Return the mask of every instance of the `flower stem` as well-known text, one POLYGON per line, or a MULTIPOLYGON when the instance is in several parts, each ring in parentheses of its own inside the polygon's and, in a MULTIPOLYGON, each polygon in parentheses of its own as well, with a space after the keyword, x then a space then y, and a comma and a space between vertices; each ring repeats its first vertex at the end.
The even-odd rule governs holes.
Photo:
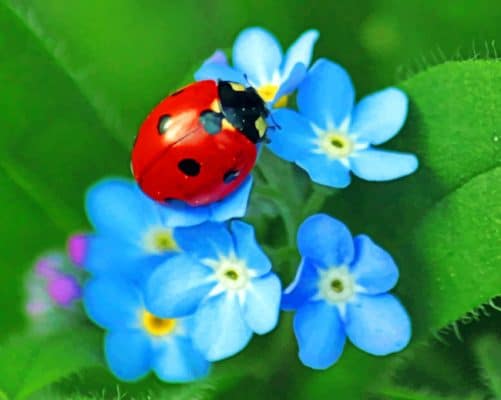
POLYGON ((312 214, 321 210, 328 196, 332 191, 326 188, 314 185, 311 193, 307 199, 304 207, 303 208, 302 219, 306 218, 312 214))

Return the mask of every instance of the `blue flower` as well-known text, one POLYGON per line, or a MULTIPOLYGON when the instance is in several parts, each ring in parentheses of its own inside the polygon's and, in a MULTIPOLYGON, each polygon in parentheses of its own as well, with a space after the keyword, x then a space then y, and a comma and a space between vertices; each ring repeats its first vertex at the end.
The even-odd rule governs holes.
POLYGON ((168 260, 153 273, 147 285, 146 298, 147 307, 161 317, 174 318, 194 313, 193 341, 209 361, 215 361, 234 355, 245 347, 254 332, 260 334, 268 333, 276 326, 280 309, 281 286, 279 279, 271 270, 271 263, 256 243, 253 227, 240 221, 234 221, 231 225, 231 232, 222 224, 208 223, 192 228, 192 232, 185 232, 177 238, 186 252, 168 260))
POLYGON ((339 188, 347 187, 351 182, 350 170, 358 177, 371 181, 385 181, 395 179, 412 173, 417 169, 418 163, 417 158, 411 154, 376 149, 371 146, 382 144, 396 135, 403 125, 407 116, 408 101, 406 95, 398 88, 388 88, 364 98, 354 107, 355 92, 350 77, 342 67, 327 60, 322 59, 316 62, 298 89, 297 102, 300 113, 287 109, 275 110, 272 115, 277 124, 282 129, 268 131, 271 142, 268 147, 278 156, 295 163, 308 172, 313 181, 323 185, 339 188))
POLYGON ((152 268, 182 249, 177 240, 177 234, 187 226, 191 226, 208 221, 223 221, 230 218, 244 215, 252 183, 250 176, 237 190, 223 200, 206 206, 193 207, 181 202, 176 202, 168 206, 155 202, 143 194, 134 182, 120 179, 106 179, 93 186, 89 191, 86 198, 86 208, 88 216, 96 232, 86 239, 84 254, 80 258, 86 269, 94 274, 119 273, 131 279, 138 280, 142 279, 151 272, 152 268))
POLYGON ((304 364, 314 369, 325 369, 334 364, 342 353, 347 336, 354 345, 371 354, 380 356, 402 350, 408 343, 411 335, 411 324, 405 309, 395 297, 387 292, 394 287, 398 279, 398 268, 390 255, 365 235, 352 236, 346 226, 339 221, 325 214, 316 214, 306 219, 298 230, 298 246, 302 259, 295 281, 283 292, 282 308, 286 310, 296 310, 294 321, 294 329, 299 347, 299 357, 304 364))
POLYGON ((209 58, 195 74, 195 80, 212 79, 221 79, 245 84, 249 84, 255 88, 264 101, 271 105, 282 106, 286 104, 287 100, 286 96, 294 91, 303 79, 310 64, 314 45, 319 35, 316 30, 309 30, 304 33, 293 43, 284 56, 280 44, 274 36, 263 28, 254 27, 243 30, 238 36, 232 50, 232 55, 234 67, 230 67, 222 51, 216 51, 213 56, 209 58))
POLYGON ((119 378, 126 381, 133 381, 141 378, 152 369, 161 380, 172 382, 185 382, 202 378, 208 374, 210 364, 193 345, 190 336, 192 322, 191 317, 180 319, 166 319, 157 317, 144 307, 142 293, 138 286, 116 277, 101 277, 90 281, 84 288, 84 304, 86 312, 95 323, 107 331, 105 339, 105 352, 106 360, 112 372, 119 378))

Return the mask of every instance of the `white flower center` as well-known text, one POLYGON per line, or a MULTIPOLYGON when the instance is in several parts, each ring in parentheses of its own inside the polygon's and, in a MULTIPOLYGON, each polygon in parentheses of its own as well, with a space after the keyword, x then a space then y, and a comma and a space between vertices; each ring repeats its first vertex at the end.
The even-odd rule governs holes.
POLYGON ((238 291, 243 290, 247 287, 253 274, 248 268, 244 260, 238 259, 233 253, 228 256, 222 256, 217 260, 205 260, 204 263, 214 269, 216 278, 224 290, 238 291))
POLYGON ((347 301, 355 295, 355 281, 347 266, 338 266, 336 267, 331 267, 325 271, 320 271, 320 278, 318 284, 319 294, 321 298, 330 303, 342 303, 347 301))
POLYGON ((321 152, 325 154, 330 158, 336 159, 345 158, 351 154, 355 148, 355 144, 353 140, 346 134, 341 132, 335 131, 327 131, 321 135, 318 139, 317 144, 321 152))
POLYGON ((350 125, 350 119, 348 116, 342 123, 337 126, 331 122, 327 124, 327 129, 321 128, 312 123, 311 126, 317 137, 313 140, 313 144, 317 147, 313 148, 313 153, 325 155, 331 160, 337 160, 342 163, 345 167, 350 168, 350 157, 355 156, 358 151, 364 150, 369 147, 369 143, 364 141, 359 141, 359 135, 349 131, 350 125))
POLYGON ((147 232, 144 237, 144 247, 148 252, 158 254, 170 251, 175 251, 180 250, 174 238, 172 229, 163 227, 155 227, 147 232))

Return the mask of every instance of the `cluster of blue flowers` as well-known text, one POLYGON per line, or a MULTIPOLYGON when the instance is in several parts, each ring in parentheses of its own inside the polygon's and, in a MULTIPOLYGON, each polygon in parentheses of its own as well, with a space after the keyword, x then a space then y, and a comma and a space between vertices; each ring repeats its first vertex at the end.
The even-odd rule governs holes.
POLYGON ((371 146, 382 144, 396 135, 403 125, 407 116, 408 102, 406 94, 396 88, 389 88, 365 97, 355 106, 355 90, 348 74, 339 64, 321 58, 307 71, 310 64, 314 45, 318 37, 318 32, 311 30, 306 32, 289 48, 284 58, 279 42, 263 28, 250 28, 243 31, 237 38, 232 51, 234 68, 230 67, 223 53, 218 51, 195 73, 196 79, 218 79, 234 81, 253 86, 270 107, 274 107, 270 120, 282 128, 269 131, 269 149, 278 156, 297 165, 306 171, 314 182, 336 188, 344 188, 350 184, 350 170, 358 177, 371 181, 383 181, 395 179, 414 172, 418 165, 416 157, 410 154, 375 149, 371 146), (298 112, 286 108, 288 97, 297 89, 298 112))
POLYGON ((274 328, 277 321, 280 296, 280 285, 275 275, 270 272, 271 264, 255 242, 253 228, 242 222, 234 222, 230 230, 225 223, 220 221, 240 216, 246 206, 251 182, 244 184, 237 192, 220 202, 203 207, 166 207, 146 197, 134 182, 118 179, 106 179, 91 188, 86 197, 86 210, 96 233, 87 237, 82 263, 93 276, 84 289, 84 306, 91 319, 108 331, 105 341, 106 358, 112 371, 123 380, 136 380, 152 370, 164 381, 185 382, 205 376, 209 370, 210 362, 229 356, 241 350, 246 345, 253 331, 264 333, 274 328), (259 324, 258 316, 263 299, 272 299, 267 322, 259 324), (230 337, 226 338, 221 332, 227 332, 230 337), (235 325, 241 330, 234 333, 235 325))
MULTIPOLYGON (((375 355, 383 355, 402 350, 410 340, 411 328, 407 313, 397 299, 388 293, 398 281, 398 268, 390 255, 365 235, 352 236, 345 224, 328 215, 316 214, 306 219, 298 230, 297 243, 302 258, 295 281, 284 291, 268 257, 257 243, 253 227, 238 219, 245 215, 253 178, 249 178, 239 189, 221 201, 207 206, 193 207, 180 203, 167 206, 156 203, 144 195, 135 183, 120 179, 107 179, 93 186, 86 196, 86 212, 96 232, 78 239, 78 260, 91 274, 83 293, 86 312, 93 321, 106 330, 105 353, 110 369, 122 380, 137 380, 152 370, 161 380, 184 383, 208 375, 211 363, 234 355, 244 349, 254 334, 266 334, 276 327, 281 309, 295 312, 294 327, 301 361, 310 368, 323 369, 335 363, 341 355, 347 336, 356 347, 375 355)), ((196 79, 222 79, 253 85, 272 110, 271 117, 282 128, 269 131, 271 151, 307 171, 314 182, 333 187, 346 187, 350 182, 349 170, 362 179, 378 181, 393 179, 412 173, 418 166, 414 155, 373 149, 395 135, 404 123, 407 111, 407 98, 399 89, 390 88, 367 97, 354 106, 354 88, 348 75, 338 64, 319 59, 310 70, 313 47, 319 35, 315 30, 307 31, 283 54, 278 41, 262 28, 250 28, 239 34, 233 49, 233 68, 229 64, 223 52, 217 51, 196 73, 196 79), (298 111, 282 108, 297 89, 298 111)))

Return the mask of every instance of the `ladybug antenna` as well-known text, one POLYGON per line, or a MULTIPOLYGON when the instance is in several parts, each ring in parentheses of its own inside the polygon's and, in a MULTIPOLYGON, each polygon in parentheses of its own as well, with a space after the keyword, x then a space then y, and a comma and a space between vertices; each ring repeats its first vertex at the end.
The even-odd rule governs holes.
POLYGON ((244 73, 243 76, 248 86, 251 86, 249 81, 247 73, 244 73))

